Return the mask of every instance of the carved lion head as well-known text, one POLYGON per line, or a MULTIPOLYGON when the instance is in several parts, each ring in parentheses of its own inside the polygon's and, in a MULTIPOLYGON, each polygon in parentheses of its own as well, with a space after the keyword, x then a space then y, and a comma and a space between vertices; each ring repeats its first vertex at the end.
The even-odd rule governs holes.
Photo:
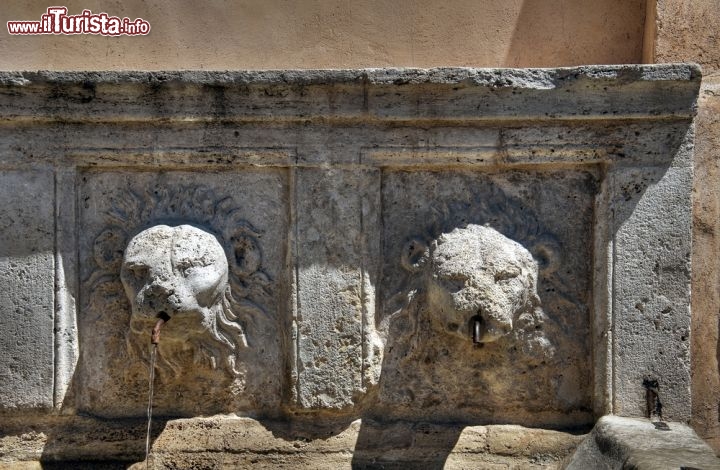
POLYGON ((193 347, 210 361, 213 368, 222 365, 234 374, 238 374, 236 360, 238 351, 247 345, 243 329, 232 310, 232 296, 229 281, 228 261, 224 250, 214 235, 191 225, 172 226, 156 225, 139 233, 131 239, 125 251, 121 269, 121 280, 132 308, 130 330, 141 337, 148 335, 159 316, 169 316, 170 320, 163 328, 162 351, 172 366, 172 353, 193 347))
POLYGON ((473 325, 478 321, 480 329, 478 341, 482 343, 494 342, 514 330, 517 322, 537 324, 541 319, 540 299, 537 293, 538 273, 538 264, 526 248, 489 227, 472 224, 441 235, 427 244, 418 240, 412 240, 406 245, 403 255, 403 266, 410 271, 421 273, 422 279, 421 289, 425 294, 428 312, 436 329, 467 339, 471 338, 473 325))

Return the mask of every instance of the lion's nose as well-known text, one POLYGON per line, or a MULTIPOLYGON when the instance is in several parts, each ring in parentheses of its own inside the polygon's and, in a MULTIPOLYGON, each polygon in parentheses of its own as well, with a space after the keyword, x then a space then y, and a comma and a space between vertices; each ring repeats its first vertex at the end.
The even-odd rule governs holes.
POLYGON ((147 294, 155 298, 167 298, 173 294, 175 290, 172 285, 165 283, 154 282, 148 286, 147 290, 147 294))
POLYGON ((161 309, 165 309, 170 307, 170 300, 174 293, 174 289, 170 286, 166 284, 150 284, 145 291, 145 305, 154 311, 161 309))

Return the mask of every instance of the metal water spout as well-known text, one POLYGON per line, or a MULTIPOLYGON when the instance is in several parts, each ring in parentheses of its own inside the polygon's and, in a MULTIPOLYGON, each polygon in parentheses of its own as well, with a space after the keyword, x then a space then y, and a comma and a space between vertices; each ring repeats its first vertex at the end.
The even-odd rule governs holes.
POLYGON ((146 469, 150 468, 149 458, 150 452, 150 442, 152 423, 152 416, 154 389, 155 365, 157 354, 157 350, 160 339, 160 329, 171 317, 164 311, 160 311, 157 316, 158 319, 151 332, 151 350, 149 376, 149 386, 148 401, 147 416, 148 420, 146 436, 146 442, 145 455, 146 469))
POLYGON ((479 315, 475 315, 477 316, 472 317, 470 322, 471 324, 471 333, 473 344, 477 345, 482 344, 482 317, 479 315))
POLYGON ((160 330, 163 325, 172 318, 165 312, 161 311, 157 316, 158 320, 152 330, 151 335, 151 344, 158 345, 160 340, 160 330))

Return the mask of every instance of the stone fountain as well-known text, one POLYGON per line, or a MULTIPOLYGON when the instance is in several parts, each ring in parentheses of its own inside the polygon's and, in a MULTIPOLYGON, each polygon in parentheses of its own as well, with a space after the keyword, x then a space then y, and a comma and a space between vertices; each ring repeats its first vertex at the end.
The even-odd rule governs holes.
POLYGON ((684 424, 690 419, 690 245, 693 121, 701 73, 694 65, 673 65, 506 70, 460 69, 376 69, 343 71, 0 73, 0 197, 0 375, 0 465, 127 466, 143 460, 151 330, 160 317, 166 321, 158 344, 150 464, 155 468, 227 468, 260 465, 283 468, 520 466, 581 468, 588 462, 640 462, 638 468, 658 468, 642 458, 643 442, 659 442, 671 433, 682 465, 716 465, 713 455, 684 424))

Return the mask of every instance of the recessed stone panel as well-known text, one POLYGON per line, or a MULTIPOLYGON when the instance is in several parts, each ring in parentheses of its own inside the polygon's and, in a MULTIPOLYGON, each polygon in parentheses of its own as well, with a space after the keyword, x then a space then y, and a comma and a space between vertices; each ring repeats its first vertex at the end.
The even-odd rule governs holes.
POLYGON ((379 393, 381 403, 406 416, 425 417, 435 415, 460 420, 478 419, 555 424, 590 421, 591 392, 590 291, 592 275, 592 218, 597 176, 593 171, 541 172, 513 171, 494 173, 459 170, 455 171, 386 171, 383 175, 384 268, 381 283, 382 314, 389 325, 379 393), (477 344, 473 344, 473 318, 481 323, 477 344))
POLYGON ((81 409, 102 415, 140 415, 146 404, 151 330, 156 319, 142 317, 166 312, 171 318, 162 328, 157 357, 155 408, 161 413, 189 415, 228 411, 276 409, 282 397, 284 360, 281 350, 284 332, 281 318, 286 310, 286 264, 288 231, 287 175, 285 170, 249 170, 228 173, 150 172, 83 172, 78 201, 81 215, 80 245, 81 301, 80 323, 81 345, 80 370, 73 385, 81 409), (196 269, 207 271, 217 257, 218 277, 192 281, 196 269), (209 298, 207 282, 223 283, 218 294, 209 298), (137 275, 137 291, 129 287, 137 275), (172 287, 166 287, 173 279, 178 280, 172 287), (212 250, 206 241, 215 240, 212 250), (152 241, 146 237, 158 234, 152 241))

